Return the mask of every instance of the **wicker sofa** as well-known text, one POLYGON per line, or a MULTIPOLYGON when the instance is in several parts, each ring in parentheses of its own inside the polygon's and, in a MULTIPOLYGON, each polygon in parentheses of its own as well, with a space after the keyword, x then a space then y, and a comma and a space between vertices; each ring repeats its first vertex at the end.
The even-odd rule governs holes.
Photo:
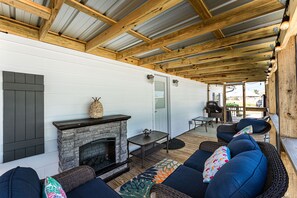
MULTIPOLYGON (((275 148, 271 144, 262 142, 257 142, 261 150, 267 159, 267 175, 264 181, 264 184, 260 193, 255 197, 277 198, 282 197, 285 193, 288 187, 288 176, 285 168, 275 148)), ((156 197, 160 198, 167 197, 175 198, 204 197, 212 197, 214 196, 194 194, 186 188, 191 188, 191 178, 188 179, 187 177, 192 177, 189 173, 188 176, 180 175, 177 177, 175 179, 177 183, 187 183, 183 186, 180 186, 180 184, 173 184, 169 181, 171 176, 177 174, 173 173, 161 184, 157 184, 152 187, 151 193, 156 194, 156 197)), ((206 141, 201 143, 198 151, 207 152, 213 153, 218 147, 223 145, 227 145, 227 143, 221 142, 216 142, 206 141)), ((215 192, 217 198, 222 197, 248 197, 246 196, 238 196, 238 194, 233 196, 227 195, 223 192, 218 189, 207 189, 215 192)), ((203 187, 200 181, 200 185, 196 184, 196 192, 199 191, 198 188, 208 188, 207 184, 202 184, 206 186, 203 187)), ((195 153, 187 160, 183 166, 188 166, 189 162, 188 163, 189 159, 194 158, 193 155, 197 155, 197 152, 195 153)), ((206 157, 200 156, 202 164, 206 157)), ((227 182, 227 178, 229 173, 225 177, 227 182)), ((192 175, 195 175, 194 170, 192 175)), ((196 162, 197 164, 197 157, 196 162)))
POLYGON ((217 131, 217 137, 219 142, 226 142, 226 143, 230 142, 235 134, 244 128, 250 125, 252 125, 253 129, 253 134, 256 135, 263 135, 270 131, 271 127, 271 126, 267 121, 263 119, 245 118, 246 119, 241 119, 238 123, 230 124, 225 124, 218 126, 217 131))
MULTIPOLYGON (((102 197, 102 196, 110 198, 119 198, 120 196, 103 181, 99 178, 96 178, 95 172, 91 167, 87 166, 81 166, 64 172, 54 176, 53 177, 62 185, 63 189, 66 193, 68 198, 83 198, 102 197)), ((0 178, 0 192, 1 198, 33 198, 42 197, 42 186, 43 180, 39 180, 36 172, 31 168, 17 167, 3 174, 0 178)))

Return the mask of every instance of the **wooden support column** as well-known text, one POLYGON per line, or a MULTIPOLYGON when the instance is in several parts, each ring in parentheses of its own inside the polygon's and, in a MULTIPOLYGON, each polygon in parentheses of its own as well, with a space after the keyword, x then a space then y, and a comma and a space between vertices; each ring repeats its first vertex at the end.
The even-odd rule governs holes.
POLYGON ((281 51, 277 54, 278 64, 278 69, 279 91, 279 108, 280 130, 280 136, 290 137, 297 138, 297 83, 296 60, 296 37, 292 36, 288 42, 287 46, 281 51))
POLYGON ((269 113, 272 114, 276 114, 276 92, 275 87, 276 89, 275 80, 275 75, 277 74, 273 73, 272 73, 269 79, 268 86, 268 91, 267 89, 268 97, 267 95, 268 103, 269 113))
POLYGON ((227 114, 226 99, 226 83, 224 83, 223 86, 223 100, 224 114, 224 123, 228 122, 227 121, 227 114))
POLYGON ((210 91, 210 84, 207 84, 207 101, 209 101, 210 95, 209 97, 210 91))
POLYGON ((246 118, 246 88, 245 83, 244 81, 242 85, 243 93, 243 118, 246 118))

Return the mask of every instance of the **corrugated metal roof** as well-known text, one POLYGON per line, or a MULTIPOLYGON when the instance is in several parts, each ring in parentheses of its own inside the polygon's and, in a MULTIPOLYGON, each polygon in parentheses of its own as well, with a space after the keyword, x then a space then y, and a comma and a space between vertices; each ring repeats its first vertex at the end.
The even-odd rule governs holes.
MULTIPOLYGON (((83 13, 65 4, 64 3, 60 11, 51 28, 51 31, 58 33, 81 40, 85 41, 89 41, 97 35, 101 33, 105 30, 110 26, 101 21, 83 13)), ((102 0, 98 1, 90 0, 82 3, 109 17, 114 20, 119 20, 142 5, 146 0, 139 0, 135 1, 123 0, 118 1, 114 0, 102 0)))
MULTIPOLYGON (((15 19, 22 22, 35 26, 40 26, 40 19, 39 17, 24 11, 20 9, 9 6, 3 3, 0 3, 0 15, 15 19)), ((33 0, 33 2, 37 3, 44 6, 48 6, 50 0, 33 0)))
POLYGON ((225 36, 229 36, 242 33, 243 32, 249 31, 272 25, 281 23, 282 18, 284 10, 283 9, 278 11, 277 11, 264 15, 245 21, 241 23, 235 24, 226 28, 222 29, 222 30, 225 35, 225 36))
POLYGON ((228 10, 230 10, 234 8, 238 7, 247 3, 251 2, 253 0, 204 0, 205 3, 208 8, 213 16, 220 14, 228 10))
MULTIPOLYGON (((151 39, 155 39, 179 30, 201 22, 201 19, 188 0, 184 1, 141 24, 134 27, 133 30, 151 39)), ((89 41, 110 27, 111 26, 99 20, 81 12, 64 3, 50 30, 54 32, 87 42, 89 41)), ((76 0, 81 3, 116 21, 121 20, 130 13, 134 11, 146 2, 152 0, 76 0)), ((222 29, 224 36, 229 36, 271 25, 280 23, 283 16, 284 8, 277 11, 248 20, 233 25, 222 29)), ((5 16, 35 26, 39 27, 43 19, 19 9, 14 8, 0 2, 0 15, 5 16)), ((146 42, 137 38, 128 33, 124 33, 104 43, 101 47, 116 51, 121 51, 146 42)), ((250 2, 253 0, 203 0, 206 6, 214 17, 215 16, 250 2)), ((165 46, 171 50, 177 50, 189 46, 200 44, 212 40, 217 40, 212 31, 208 33, 165 46)), ((234 48, 243 47, 267 42, 274 41, 277 37, 270 37, 231 46, 234 48)), ((135 58, 144 58, 165 52, 161 49, 155 49, 150 51, 138 54, 135 58)), ((194 55, 192 54, 184 57, 194 57, 224 50, 226 49, 214 49, 214 50, 194 55)), ((34 2, 48 7, 50 0, 34 0, 34 2)), ((168 60, 164 60, 161 62, 168 62, 168 60)), ((280 0, 281 3, 286 0, 280 0)), ((175 57, 170 60, 175 60, 175 57)))
POLYGON ((135 27, 134 30, 135 30, 148 37, 153 39, 178 30, 191 25, 199 22, 200 20, 197 14, 191 6, 187 1, 185 1, 170 9, 151 19, 147 21, 142 24, 135 27))

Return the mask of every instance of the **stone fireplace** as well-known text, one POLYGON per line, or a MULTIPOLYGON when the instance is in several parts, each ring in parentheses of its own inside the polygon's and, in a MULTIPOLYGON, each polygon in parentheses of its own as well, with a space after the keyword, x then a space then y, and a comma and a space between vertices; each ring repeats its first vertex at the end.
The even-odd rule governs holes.
POLYGON ((53 122, 53 124, 58 128, 58 140, 59 162, 59 172, 60 172, 82 165, 88 165, 94 168, 97 175, 104 179, 108 179, 121 173, 128 170, 127 157, 128 159, 127 148, 127 121, 131 116, 119 115, 112 115, 97 119, 84 119, 53 122))
POLYGON ((95 171, 96 172, 103 170, 103 169, 108 167, 114 165, 116 161, 115 144, 115 138, 104 138, 102 139, 96 140, 79 147, 79 165, 87 165, 92 167, 95 171))

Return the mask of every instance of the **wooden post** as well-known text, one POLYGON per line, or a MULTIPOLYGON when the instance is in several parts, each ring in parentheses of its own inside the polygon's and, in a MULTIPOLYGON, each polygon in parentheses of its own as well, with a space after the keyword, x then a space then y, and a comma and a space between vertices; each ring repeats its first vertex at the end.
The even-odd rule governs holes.
POLYGON ((296 74, 297 76, 296 67, 296 37, 292 36, 288 42, 288 43, 284 49, 277 53, 278 65, 279 99, 279 106, 280 132, 280 136, 283 136, 297 138, 297 79, 296 74))
POLYGON ((223 100, 224 114, 224 123, 228 122, 227 121, 227 114, 226 99, 226 83, 224 83, 223 86, 223 100))
POLYGON ((210 84, 207 84, 207 101, 209 101, 209 97, 210 89, 210 84))
POLYGON ((246 118, 246 88, 245 83, 244 81, 242 85, 243 93, 243 118, 246 118))
POLYGON ((275 75, 277 74, 273 73, 272 73, 269 79, 268 88, 268 97, 267 95, 268 103, 269 113, 271 114, 275 114, 276 112, 276 94, 275 75))

